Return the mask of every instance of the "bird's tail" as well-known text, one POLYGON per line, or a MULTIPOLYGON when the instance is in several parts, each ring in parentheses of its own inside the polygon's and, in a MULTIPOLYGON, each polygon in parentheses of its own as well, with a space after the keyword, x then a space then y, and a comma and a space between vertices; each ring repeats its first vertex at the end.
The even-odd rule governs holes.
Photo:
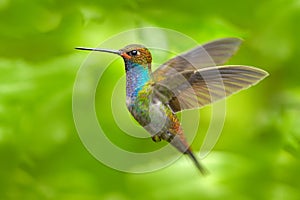
POLYGON ((200 163, 197 159, 195 155, 193 153, 191 149, 185 139, 183 135, 182 134, 178 134, 170 141, 169 141, 171 144, 181 152, 188 155, 192 160, 196 166, 203 175, 208 174, 208 172, 200 163))
POLYGON ((208 170, 207 172, 206 168, 203 167, 197 159, 189 147, 185 152, 185 154, 186 154, 191 158, 195 165, 198 169, 203 175, 207 175, 208 174, 208 170))

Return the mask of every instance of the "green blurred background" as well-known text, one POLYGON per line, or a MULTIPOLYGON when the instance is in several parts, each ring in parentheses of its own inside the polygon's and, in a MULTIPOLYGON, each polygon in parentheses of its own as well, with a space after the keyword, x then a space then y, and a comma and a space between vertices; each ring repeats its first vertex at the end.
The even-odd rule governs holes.
MULTIPOLYGON (((0 0, 0 94, 0 199, 83 199, 87 200, 168 199, 300 199, 300 193, 300 152, 299 148, 300 134, 300 36, 300 0, 277 0, 261 1, 257 0, 235 1, 212 0, 208 1, 187 0, 183 1, 133 0, 87 1, 79 0, 69 1, 47 0, 0 0), (228 99, 226 121, 222 134, 213 152, 202 161, 211 172, 209 176, 203 177, 199 175, 192 164, 184 157, 170 166, 160 171, 144 174, 131 174, 119 172, 103 165, 89 154, 81 142, 76 131, 72 114, 72 91, 77 71, 88 54, 72 50, 77 46, 95 46, 117 33, 133 28, 155 26, 177 30, 191 37, 200 43, 223 37, 240 37, 245 40, 239 52, 230 62, 257 66, 269 72, 270 76, 258 85, 228 99)), ((199 150, 203 135, 209 124, 209 107, 202 109, 201 122, 196 140, 192 145, 194 149, 199 150)), ((109 70, 115 80, 124 73, 124 69, 118 67, 109 70)), ((132 143, 137 149, 151 143, 143 140, 141 144, 132 143)), ((101 124, 113 124, 112 117, 102 119, 101 124)), ((114 85, 107 85, 107 92, 109 95, 114 85)), ((117 144, 127 145, 122 141, 115 138, 117 144)), ((114 132, 122 132, 113 126, 114 132)), ((102 113, 100 104, 97 109, 102 113)))

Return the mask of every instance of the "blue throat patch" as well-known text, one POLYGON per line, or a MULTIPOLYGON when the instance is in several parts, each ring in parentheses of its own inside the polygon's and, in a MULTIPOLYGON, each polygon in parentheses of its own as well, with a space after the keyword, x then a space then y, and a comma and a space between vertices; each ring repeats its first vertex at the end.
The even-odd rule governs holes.
POLYGON ((131 98, 133 100, 137 97, 138 93, 149 80, 150 79, 150 75, 148 69, 149 68, 144 68, 144 67, 138 64, 129 62, 127 63, 126 64, 126 96, 131 98))

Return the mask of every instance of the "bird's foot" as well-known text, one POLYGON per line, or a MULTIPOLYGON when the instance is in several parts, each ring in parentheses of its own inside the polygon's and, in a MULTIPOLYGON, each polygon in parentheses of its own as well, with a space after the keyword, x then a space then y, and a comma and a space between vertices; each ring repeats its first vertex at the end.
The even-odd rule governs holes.
POLYGON ((161 137, 158 135, 154 135, 153 137, 152 135, 152 140, 155 142, 160 142, 161 141, 161 137))

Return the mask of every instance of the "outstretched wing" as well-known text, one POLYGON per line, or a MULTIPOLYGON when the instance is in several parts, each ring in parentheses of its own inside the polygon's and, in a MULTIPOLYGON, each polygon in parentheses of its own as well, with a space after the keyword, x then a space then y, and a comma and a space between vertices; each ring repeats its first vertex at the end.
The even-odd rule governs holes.
POLYGON ((257 68, 246 66, 217 66, 202 69, 185 71, 176 74, 166 79, 156 83, 154 87, 154 97, 159 99, 170 106, 174 113, 182 110, 202 107, 206 105, 226 97, 239 91, 247 88, 257 83, 269 74, 263 70, 257 68))
POLYGON ((190 70, 194 71, 198 69, 220 65, 224 64, 238 49, 239 45, 241 44, 242 40, 237 38, 224 38, 207 43, 202 46, 199 46, 187 52, 173 58, 169 60, 158 68, 158 69, 153 72, 153 79, 156 81, 160 81, 173 75, 174 74, 179 73, 186 70, 190 70))

